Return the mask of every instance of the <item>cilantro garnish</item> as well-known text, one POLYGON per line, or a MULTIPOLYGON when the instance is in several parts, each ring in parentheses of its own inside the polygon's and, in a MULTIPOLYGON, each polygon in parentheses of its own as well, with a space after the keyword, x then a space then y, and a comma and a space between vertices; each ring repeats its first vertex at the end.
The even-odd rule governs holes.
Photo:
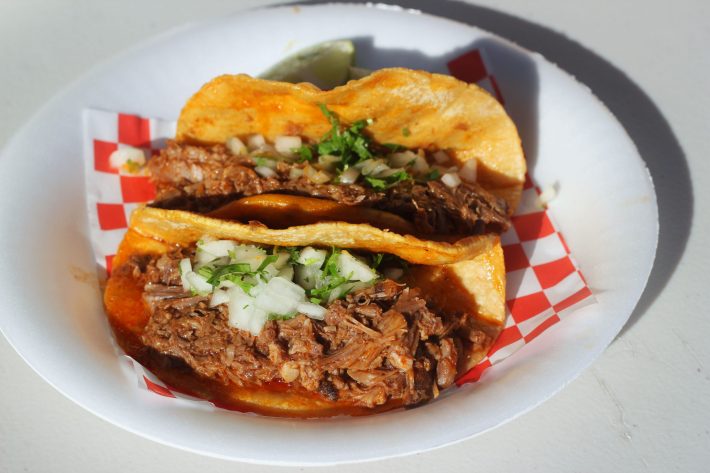
POLYGON ((299 156, 299 162, 312 161, 314 156, 314 147, 309 145, 304 145, 298 148, 295 148, 291 151, 299 156))
POLYGON ((370 139, 362 132, 366 127, 372 123, 371 119, 358 120, 346 128, 342 126, 338 118, 332 111, 328 110, 324 104, 319 104, 320 108, 323 113, 328 119, 332 127, 330 131, 323 137, 317 147, 317 151, 319 155, 331 154, 342 158, 336 165, 342 170, 355 163, 371 158, 373 155, 370 149, 370 139))
POLYGON ((384 254, 382 253, 378 253, 372 256, 372 267, 373 269, 377 269, 383 260, 384 256, 384 254))
POLYGON ((273 255, 269 255, 265 258, 257 269, 256 272, 260 273, 264 271, 268 265, 272 264, 278 260, 278 255, 272 254, 273 255))
POLYGON ((290 312, 292 313, 284 314, 278 314, 272 313, 268 315, 267 319, 270 320, 286 320, 294 318, 298 313, 299 312, 290 312))
POLYGON ((429 181, 438 179, 441 175, 440 171, 438 169, 434 168, 429 171, 423 178, 423 180, 429 181))
POLYGON ((226 279, 238 284, 235 279, 238 279, 241 283, 243 275, 249 275, 253 274, 250 265, 247 263, 237 263, 235 264, 230 264, 218 267, 213 270, 212 274, 207 281, 207 282, 213 286, 217 286, 222 281, 226 279))
POLYGON ((378 178, 367 176, 363 179, 372 187, 377 190, 384 190, 389 188, 393 186, 402 181, 411 179, 411 177, 406 171, 402 170, 383 178, 378 178))

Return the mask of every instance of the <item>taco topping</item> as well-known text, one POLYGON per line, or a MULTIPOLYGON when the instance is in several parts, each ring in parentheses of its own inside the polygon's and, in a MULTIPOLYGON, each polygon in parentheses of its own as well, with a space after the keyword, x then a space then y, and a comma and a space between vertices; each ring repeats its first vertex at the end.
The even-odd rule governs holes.
POLYGON ((225 144, 208 147, 171 142, 159 156, 151 160, 149 165, 158 193, 158 206, 187 210, 209 211, 239 197, 271 193, 285 193, 326 199, 350 206, 365 206, 399 215, 414 224, 415 231, 422 234, 475 234, 506 231, 508 224, 506 204, 476 184, 476 159, 469 160, 459 169, 443 149, 428 153, 421 149, 412 151, 395 144, 377 145, 363 132, 373 120, 359 120, 346 127, 324 106, 320 107, 331 123, 331 129, 318 143, 306 144, 300 136, 278 136, 269 144, 262 135, 251 135, 243 139, 231 136, 225 144))
POLYGON ((275 382, 290 383, 327 399, 345 401, 357 406, 374 407, 394 399, 406 405, 418 404, 437 396, 439 391, 453 383, 462 356, 472 345, 488 343, 488 335, 474 326, 472 314, 463 313, 443 313, 422 298, 419 290, 383 277, 374 268, 392 276, 401 276, 407 269, 389 255, 356 256, 336 249, 302 248, 263 248, 221 240, 202 240, 198 245, 180 248, 160 256, 134 255, 115 270, 116 275, 125 275, 138 281, 143 288, 143 300, 151 313, 140 340, 145 346, 162 354, 181 359, 199 375, 225 384, 258 385, 275 382))

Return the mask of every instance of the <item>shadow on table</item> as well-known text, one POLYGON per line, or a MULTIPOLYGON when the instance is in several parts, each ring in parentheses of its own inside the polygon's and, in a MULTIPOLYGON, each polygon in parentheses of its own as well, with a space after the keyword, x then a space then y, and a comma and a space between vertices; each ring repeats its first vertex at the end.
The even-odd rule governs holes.
MULTIPOLYGON (((390 3, 476 26, 511 40, 528 49, 540 53, 585 84, 603 101, 624 127, 638 149, 653 178, 658 201, 660 230, 656 260, 644 293, 621 334, 631 328, 646 311, 665 287, 676 268, 686 248, 693 215, 693 196, 689 172, 684 152, 664 116, 648 95, 623 72, 599 55, 561 34, 526 20, 504 13, 478 6, 452 1, 398 0, 390 3)), ((521 133, 531 170, 536 157, 536 143, 535 113, 523 117, 521 133)), ((331 3, 322 1, 305 1, 300 4, 331 3)), ((401 63, 414 68, 418 64, 401 63)), ((516 121, 522 120, 511 112, 516 121)), ((362 1, 341 3, 367 3, 362 1)))

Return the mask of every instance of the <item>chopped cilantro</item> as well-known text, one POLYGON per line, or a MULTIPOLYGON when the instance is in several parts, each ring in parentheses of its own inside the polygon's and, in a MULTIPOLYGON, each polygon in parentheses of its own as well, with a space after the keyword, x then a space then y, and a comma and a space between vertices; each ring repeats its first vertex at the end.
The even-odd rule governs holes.
POLYGON ((215 269, 207 282, 213 286, 217 286, 223 280, 227 279, 237 284, 233 277, 234 276, 239 275, 239 281, 241 281, 241 276, 252 274, 251 268, 248 263, 238 263, 234 264, 229 264, 215 269))
POLYGON ((299 156, 299 161, 301 162, 308 161, 312 161, 314 156, 314 147, 305 144, 298 148, 295 148, 291 151, 299 156))
POLYGON ((373 188, 377 190, 384 190, 389 188, 393 186, 402 181, 411 179, 411 177, 406 171, 402 170, 383 178, 377 178, 369 176, 365 176, 365 181, 373 188))
POLYGON ((202 266, 195 272, 201 276, 208 280, 211 278, 214 272, 214 268, 207 266, 202 266))
POLYGON ((270 167, 274 166, 274 160, 264 157, 254 157, 252 158, 257 166, 266 167, 270 167))
POLYGON ((387 187, 387 183, 384 179, 376 178, 370 176, 366 176, 364 179, 373 189, 380 190, 385 190, 387 187))
POLYGON ((370 140, 363 132, 364 128, 372 123, 372 119, 358 120, 346 128, 341 125, 339 120, 332 111, 328 110, 324 104, 320 104, 321 111, 328 119, 332 128, 321 140, 316 148, 319 155, 324 155, 328 154, 342 157, 337 165, 341 170, 352 164, 371 158, 373 155, 370 149, 370 140))
POLYGON ((372 265, 371 265, 373 269, 377 269, 381 263, 384 257, 384 253, 378 253, 374 255, 373 254, 372 261, 372 265))
POLYGON ((427 181, 434 180, 438 179, 441 175, 440 171, 438 170, 439 169, 433 168, 422 178, 427 181))
POLYGON ((295 247, 284 247, 283 249, 290 253, 290 257, 288 262, 292 264, 296 263, 300 257, 300 251, 295 247))
POLYGON ((260 273, 264 271, 268 265, 272 264, 278 260, 278 255, 273 254, 268 256, 262 261, 262 262, 259 267, 258 267, 256 272, 260 273))
POLYGON ((287 314, 278 314, 272 313, 267 316, 268 320, 286 320, 294 318, 297 314, 295 311, 287 314))

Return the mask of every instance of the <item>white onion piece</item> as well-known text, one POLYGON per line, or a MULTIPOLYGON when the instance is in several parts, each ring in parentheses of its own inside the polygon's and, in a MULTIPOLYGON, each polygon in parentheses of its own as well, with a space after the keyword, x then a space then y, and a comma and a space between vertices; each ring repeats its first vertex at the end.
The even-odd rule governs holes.
POLYGON ((383 273, 386 278, 394 280, 398 280, 403 276, 404 272, 402 268, 386 268, 383 273))
POLYGON ((226 142, 226 146, 232 154, 237 156, 247 154, 247 148, 240 138, 236 137, 229 137, 226 142))
POLYGON ((477 159, 470 159, 459 169, 459 176, 464 180, 471 183, 476 182, 477 178, 477 159))
POLYGON ((402 171, 405 169, 401 168, 391 168, 386 170, 379 173, 378 177, 380 177, 385 178, 402 171))
MULTIPOLYGON (((369 174, 375 177, 385 177, 386 173, 390 172, 391 168, 386 164, 384 162, 380 162, 375 166, 369 174)), ((364 171, 363 174, 365 174, 364 171)))
POLYGON ((369 175, 373 174, 375 170, 379 168, 381 171, 383 167, 389 168, 381 159, 369 159, 355 165, 355 167, 360 168, 363 175, 369 175))
POLYGON ((307 316, 313 319, 320 320, 324 320, 327 309, 317 304, 309 302, 303 302, 298 304, 297 309, 298 312, 307 316))
POLYGON ((412 173, 416 175, 425 175, 430 171, 430 167, 425 158, 421 156, 417 156, 415 161, 411 168, 412 173))
POLYGON ((285 155, 290 156, 294 154, 294 149, 300 148, 302 145, 302 139, 297 136, 276 136, 274 140, 274 146, 277 152, 285 155))
POLYGON ((442 150, 438 150, 440 151, 436 151, 433 155, 434 160, 439 164, 444 164, 448 163, 450 159, 449 154, 442 150))
POLYGON ((248 137, 247 143, 250 150, 261 149, 265 147, 266 143, 264 136, 260 134, 256 134, 248 137))
POLYGON ((321 280, 322 272, 316 264, 305 266, 299 265, 295 267, 294 281, 300 286, 306 289, 312 289, 316 287, 317 282, 321 280))
POLYGON ((302 265, 314 265, 318 268, 320 268, 325 260, 327 256, 327 252, 323 250, 316 249, 310 246, 309 246, 302 249, 299 255, 297 262, 302 265))
POLYGON ((318 157, 318 163, 321 168, 325 170, 332 171, 335 169, 335 164, 341 161, 342 158, 338 156, 326 154, 327 155, 322 155, 318 157))
POLYGON ((200 295, 206 295, 212 292, 212 285, 207 282, 205 278, 194 272, 188 272, 185 277, 191 289, 200 295))
POLYGON ((210 300, 209 307, 215 307, 222 304, 228 303, 230 299, 228 294, 226 290, 219 289, 214 291, 210 300))
POLYGON ((289 179, 293 180, 303 176, 304 172, 305 171, 301 168, 295 167, 291 167, 291 168, 289 172, 289 179))
POLYGON ((304 169, 304 175, 310 180, 314 183, 318 184, 322 184, 328 182, 332 176, 326 172, 321 170, 318 170, 308 164, 304 169))
POLYGON ((218 257, 209 252, 205 251, 198 247, 196 253, 195 257, 197 265, 204 265, 213 261, 218 257))
POLYGON ((441 177, 441 181, 447 186, 451 188, 455 188, 459 185, 461 184, 461 180, 458 175, 459 174, 453 173, 446 173, 441 177))
POLYGON ((189 258, 182 258, 179 263, 179 270, 181 277, 182 284, 185 291, 190 291, 190 286, 186 276, 188 273, 192 272, 192 267, 191 262, 189 258))
POLYGON ((397 167, 403 167, 412 165, 415 161, 417 159, 418 155, 411 151, 407 150, 402 152, 398 152, 391 154, 389 158, 389 162, 390 166, 397 167))
POLYGON ((251 319, 249 325, 249 330, 253 336, 258 336, 263 328, 268 318, 268 314, 266 311, 255 308, 251 315, 251 319))
POLYGON ((557 191, 555 185, 546 185, 538 197, 539 202, 541 206, 545 206, 554 199, 557 195, 557 191))
POLYGON ((248 295, 239 287, 232 287, 227 292, 229 299, 228 305, 229 319, 229 324, 241 330, 250 330, 250 320, 255 308, 254 303, 254 299, 248 295))
POLYGON ((267 284, 261 292, 256 298, 256 307, 269 313, 283 315, 296 311, 297 304, 305 300, 305 290, 300 286, 283 278, 277 277, 273 277, 267 284))
POLYGON ((280 270, 277 275, 279 277, 292 281, 294 277, 294 270, 293 266, 289 265, 280 270))
POLYGON ((237 245, 233 251, 233 255, 232 262, 237 263, 248 263, 252 271, 256 271, 266 257, 265 251, 252 245, 237 245))
POLYGON ((339 274, 344 277, 347 277, 352 280, 366 282, 373 280, 377 277, 377 273, 370 268, 367 264, 363 263, 346 251, 342 251, 338 256, 338 260, 337 265, 339 274))
POLYGON ((269 167, 265 166, 256 166, 254 169, 256 173, 260 175, 261 177, 268 178, 273 177, 277 175, 276 171, 275 171, 269 167))
POLYGON ((286 266, 289 261, 290 257, 290 253, 289 253, 285 251, 280 251, 282 252, 277 253, 277 260, 273 263, 272 263, 276 268, 281 269, 285 266, 286 266))
POLYGON ((109 166, 115 169, 120 169, 130 161, 139 165, 143 166, 146 162, 144 151, 138 148, 126 146, 128 147, 123 147, 111 153, 109 157, 109 166))
POLYGON ((216 257, 225 257, 236 248, 236 243, 230 240, 214 240, 216 241, 203 242, 202 244, 198 243, 198 249, 204 251, 213 255, 216 257))
POLYGON ((343 184, 352 184, 356 182, 360 175, 360 171, 356 168, 352 167, 346 170, 340 174, 339 178, 339 182, 343 184))

